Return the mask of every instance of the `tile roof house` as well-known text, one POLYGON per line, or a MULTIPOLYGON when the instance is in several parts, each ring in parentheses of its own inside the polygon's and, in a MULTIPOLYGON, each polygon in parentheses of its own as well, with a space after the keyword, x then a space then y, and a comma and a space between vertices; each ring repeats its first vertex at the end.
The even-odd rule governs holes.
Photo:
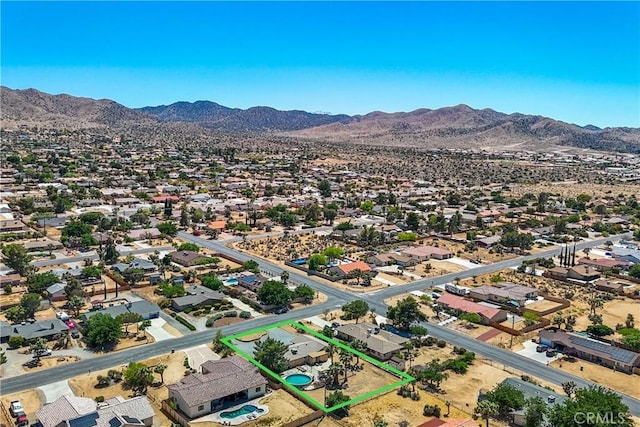
POLYGON ((172 262, 174 262, 185 267, 193 266, 197 264, 201 260, 206 259, 207 257, 197 252, 193 251, 184 250, 182 251, 175 251, 168 254, 171 258, 172 262))
POLYGON ((550 328, 539 332, 540 343, 546 345, 553 347, 564 354, 573 356, 606 366, 628 374, 632 374, 635 368, 640 368, 640 354, 632 351, 610 345, 600 341, 569 333, 554 328, 550 328))
POLYGON ((371 269, 368 264, 367 264, 362 261, 356 261, 354 262, 341 264, 336 266, 330 267, 329 271, 334 274, 339 278, 351 277, 351 276, 355 275, 358 269, 361 273, 370 273, 371 269))
POLYGON ((578 264, 592 267, 596 270, 602 272, 609 269, 616 268, 625 269, 629 267, 629 263, 624 261, 613 259, 605 259, 607 258, 599 259, 581 258, 577 260, 578 264))
POLYGON ((136 269, 140 269, 146 272, 152 272, 156 271, 157 267, 153 262, 141 258, 137 258, 130 263, 117 263, 112 266, 113 270, 119 273, 122 273, 129 268, 136 269))
POLYGON ((470 289, 469 296, 474 299, 484 301, 489 301, 504 304, 508 304, 516 306, 523 306, 527 300, 533 300, 537 298, 537 289, 535 288, 524 286, 509 282, 500 282, 502 283, 497 283, 492 286, 485 285, 470 289))
POLYGON ((196 373, 187 376, 177 383, 168 386, 169 398, 173 399, 181 411, 191 418, 195 418, 209 413, 218 411, 232 405, 259 397, 266 393, 267 381, 261 374, 257 367, 239 356, 231 356, 220 360, 208 361, 202 364, 202 373, 196 373))
POLYGON ((371 323, 364 322, 357 324, 346 324, 339 327, 336 330, 337 337, 348 341, 361 340, 367 344, 367 353, 380 360, 385 361, 390 359, 397 353, 403 350, 402 344, 410 340, 408 339, 386 331, 371 323))
POLYGON ((420 261, 425 261, 431 259, 443 260, 451 258, 455 255, 449 250, 433 246, 417 246, 415 247, 411 247, 403 251, 402 254, 419 260, 420 261))
POLYGON ((97 404, 93 399, 69 395, 65 395, 51 403, 45 405, 36 412, 36 417, 42 427, 71 427, 75 426, 90 427, 123 427, 152 426, 155 413, 146 396, 140 396, 126 400, 119 396, 105 401, 103 405, 97 404))
POLYGON ((30 340, 36 338, 43 338, 51 341, 57 335, 62 332, 69 330, 69 327, 60 319, 55 318, 53 319, 48 319, 37 321, 33 323, 27 323, 23 325, 11 325, 7 331, 3 326, 3 338, 6 333, 7 339, 13 336, 21 336, 27 340, 30 340))
POLYGON ((488 306, 470 301, 462 297, 448 293, 444 293, 437 300, 437 304, 449 309, 459 314, 464 313, 475 313, 480 315, 483 320, 483 323, 487 324, 491 321, 500 323, 507 319, 507 311, 501 309, 488 306))
POLYGON ((621 295, 624 293, 624 284, 617 282, 612 282, 605 279, 601 279, 594 282, 593 284, 597 290, 599 290, 616 294, 621 295))
POLYGON ((192 308, 207 304, 212 305, 223 300, 225 296, 222 292, 215 291, 203 286, 193 285, 185 288, 185 295, 181 297, 172 298, 172 308, 177 311, 182 311, 187 308, 192 308))

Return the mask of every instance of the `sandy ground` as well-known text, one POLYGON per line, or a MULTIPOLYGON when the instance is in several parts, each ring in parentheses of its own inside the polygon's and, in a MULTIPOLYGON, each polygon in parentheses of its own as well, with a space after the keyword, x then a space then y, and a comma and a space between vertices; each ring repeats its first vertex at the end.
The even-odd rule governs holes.
POLYGON ((621 372, 617 372, 609 368, 580 359, 576 359, 572 362, 558 359, 550 364, 554 367, 571 373, 601 385, 627 394, 636 398, 640 398, 640 387, 637 386, 640 384, 640 376, 636 374, 630 375, 621 372), (584 371, 579 370, 581 366, 584 367, 584 371))
POLYGON ((586 184, 572 183, 571 185, 550 183, 541 183, 539 184, 515 184, 509 185, 509 189, 504 195, 520 197, 528 193, 538 194, 542 192, 548 192, 552 194, 560 194, 563 198, 570 197, 574 197, 583 193, 588 194, 595 198, 612 198, 612 190, 615 191, 615 195, 621 194, 630 195, 638 195, 638 185, 632 185, 616 184, 614 189, 611 185, 603 184, 586 184))
MULTIPOLYGON (((122 382, 103 388, 95 388, 98 375, 106 375, 108 369, 101 371, 88 373, 69 380, 69 385, 76 396, 95 398, 102 395, 106 399, 117 396, 128 398, 132 396, 131 391, 123 388, 122 382)), ((185 369, 182 363, 186 355, 182 352, 177 352, 173 354, 168 354, 143 361, 150 366, 158 364, 164 364, 168 366, 164 373, 164 384, 170 384, 175 383, 183 377, 185 369)), ((171 425, 171 421, 164 415, 160 409, 162 400, 168 398, 168 389, 164 386, 157 387, 153 386, 148 389, 147 396, 155 411, 154 426, 164 426, 171 425)), ((159 380, 159 375, 155 374, 156 380, 159 380)), ((120 367, 125 368, 126 364, 120 367)))
POLYGON ((560 304, 556 302, 548 300, 543 300, 528 304, 527 303, 526 307, 533 310, 539 311, 543 311, 548 310, 554 308, 560 308, 560 304))
POLYGON ((42 407, 45 402, 42 395, 35 389, 30 389, 25 391, 1 396, 0 400, 2 405, 0 412, 0 420, 3 425, 10 426, 15 425, 15 419, 11 417, 9 410, 10 402, 15 400, 19 400, 23 406, 26 414, 30 420, 35 420, 35 412, 42 407))
POLYGON ((25 373, 32 373, 37 371, 51 368, 66 364, 75 362, 81 359, 77 356, 62 356, 60 357, 52 356, 50 357, 44 357, 40 358, 41 365, 33 368, 23 367, 25 373))
MULTIPOLYGON (((603 318, 603 324, 613 328, 618 324, 624 324, 628 313, 633 314, 636 319, 640 319, 640 301, 620 297, 612 301, 606 302, 602 308, 596 310, 597 314, 602 314, 603 318)), ((577 330, 583 330, 592 323, 588 319, 588 310, 586 310, 586 315, 579 317, 577 320, 575 328, 577 330)))

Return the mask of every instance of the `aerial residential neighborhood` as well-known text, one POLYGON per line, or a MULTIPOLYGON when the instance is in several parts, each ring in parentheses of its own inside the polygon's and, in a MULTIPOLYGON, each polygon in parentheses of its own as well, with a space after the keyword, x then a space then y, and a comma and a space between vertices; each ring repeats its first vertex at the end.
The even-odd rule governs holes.
POLYGON ((55 427, 563 427, 640 425, 640 144, 638 2, 66 2, 3 2, 0 120, 0 426, 55 427))

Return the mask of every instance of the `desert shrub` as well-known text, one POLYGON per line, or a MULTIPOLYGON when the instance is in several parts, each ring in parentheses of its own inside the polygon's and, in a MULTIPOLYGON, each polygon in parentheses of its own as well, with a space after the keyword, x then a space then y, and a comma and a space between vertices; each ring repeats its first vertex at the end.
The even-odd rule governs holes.
POLYGON ((440 348, 444 348, 446 345, 446 341, 442 340, 438 340, 437 342, 437 346, 440 348))
POLYGON ((118 382, 122 380, 122 376, 123 376, 122 372, 117 370, 111 369, 107 372, 107 376, 112 380, 116 382, 118 382))
POLYGON ((423 413, 424 416, 432 416, 437 417, 439 418, 441 414, 441 410, 439 406, 437 405, 428 405, 428 404, 424 406, 423 413))
POLYGON ((241 311, 239 315, 240 318, 247 319, 251 318, 251 313, 247 311, 241 311))
POLYGON ((193 310, 193 308, 192 307, 188 307, 184 309, 183 312, 187 314, 191 313, 193 310))
POLYGON ((419 401, 421 397, 419 393, 417 392, 412 392, 410 398, 415 401, 419 401))
POLYGON ((10 348, 16 348, 16 349, 21 347, 24 345, 25 339, 21 336, 16 336, 11 336, 8 341, 8 344, 10 348))
POLYGON ((214 323, 215 323, 215 319, 212 317, 208 317, 205 323, 205 326, 208 327, 213 327, 214 323))
POLYGON ((97 396, 95 399, 95 400, 97 403, 101 403, 104 402, 105 399, 104 396, 100 395, 102 396, 97 396))
POLYGON ((237 311, 228 311, 224 313, 224 317, 237 317, 238 315, 237 311))

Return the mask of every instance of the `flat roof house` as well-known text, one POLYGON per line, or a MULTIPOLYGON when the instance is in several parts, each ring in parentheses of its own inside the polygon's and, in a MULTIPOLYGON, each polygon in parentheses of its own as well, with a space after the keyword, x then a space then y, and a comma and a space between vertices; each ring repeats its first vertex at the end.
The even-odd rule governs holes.
POLYGON ((144 300, 139 300, 141 301, 128 302, 107 307, 100 310, 90 311, 82 315, 83 321, 86 322, 91 317, 99 313, 108 314, 115 318, 119 315, 128 312, 139 314, 143 320, 147 320, 159 317, 160 308, 157 304, 144 300))
POLYGON ((194 418, 223 409, 236 404, 262 396, 266 393, 267 381, 261 374, 257 367, 239 356, 232 356, 214 361, 208 361, 202 364, 202 373, 196 373, 187 376, 177 383, 168 386, 169 397, 175 401, 178 408, 190 418, 194 418))
POLYGON ((403 255, 423 261, 433 259, 442 260, 451 258, 455 255, 449 250, 433 246, 417 246, 406 249, 402 253, 403 255))
POLYGON ((545 345, 552 346, 562 353, 568 355, 573 356, 609 367, 628 374, 632 374, 635 369, 640 367, 640 353, 633 352, 622 348, 617 347, 592 339, 569 333, 555 329, 547 329, 539 332, 540 343, 545 345))
POLYGON ((381 329, 376 325, 365 322, 357 324, 346 324, 341 326, 336 329, 337 337, 348 341, 361 340, 367 344, 368 353, 377 359, 384 361, 391 359, 397 353, 403 350, 402 344, 410 340, 408 339, 381 329))
POLYGON ((591 267, 598 271, 603 272, 614 268, 625 269, 629 268, 629 263, 621 260, 613 259, 599 259, 581 258, 577 260, 578 265, 583 265, 591 267))

